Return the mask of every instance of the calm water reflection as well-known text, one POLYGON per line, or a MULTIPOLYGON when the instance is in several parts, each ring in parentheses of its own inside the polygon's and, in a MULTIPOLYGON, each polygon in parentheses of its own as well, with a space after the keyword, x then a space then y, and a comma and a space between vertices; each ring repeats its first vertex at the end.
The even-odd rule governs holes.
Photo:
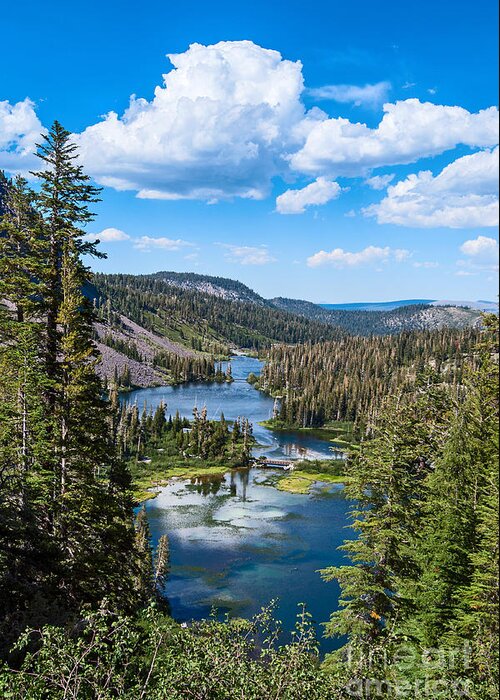
MULTIPOLYGON (((341 485, 317 484, 311 495, 293 494, 279 491, 271 485, 277 473, 270 470, 251 469, 226 473, 223 477, 192 480, 176 480, 163 489, 157 497, 146 505, 154 541, 164 532, 170 536, 172 569, 166 592, 172 607, 172 615, 180 621, 207 617, 214 605, 222 613, 250 617, 273 599, 279 599, 277 614, 287 632, 293 629, 298 603, 305 602, 316 623, 325 622, 337 606, 338 588, 335 583, 324 583, 317 572, 319 568, 342 563, 344 559, 337 549, 350 532, 346 528, 349 503, 343 496, 341 485)), ((322 640, 323 653, 336 647, 332 640, 322 640)))
POLYGON ((133 391, 122 399, 129 403, 137 402, 140 409, 144 404, 154 409, 162 400, 167 406, 167 412, 173 414, 178 410, 182 416, 191 418, 193 407, 207 406, 209 419, 218 419, 223 412, 226 419, 231 420, 244 416, 253 423, 255 436, 261 448, 255 449, 255 454, 273 457, 308 458, 308 459, 332 457, 331 443, 313 436, 294 431, 275 432, 258 425, 258 422, 272 417, 274 399, 254 389, 246 380, 251 372, 259 374, 263 363, 257 359, 244 356, 239 356, 232 359, 232 373, 235 380, 232 384, 204 383, 190 383, 172 387, 158 387, 133 391))
MULTIPOLYGON (((168 533, 170 538, 172 569, 166 592, 175 618, 182 621, 207 617, 214 605, 222 614, 252 616, 273 599, 279 599, 277 614, 287 632, 293 630, 298 603, 305 602, 317 623, 326 622, 338 603, 338 585, 324 583, 317 572, 319 568, 342 563, 344 559, 337 549, 351 531, 345 529, 349 502, 342 496, 342 486, 318 483, 310 495, 292 494, 279 491, 273 485, 276 475, 273 471, 252 469, 229 472, 223 476, 192 480, 176 480, 163 489, 157 497, 146 505, 155 546, 160 534, 168 533)), ((244 415, 253 423, 255 437, 261 447, 255 449, 256 455, 312 459, 330 457, 332 444, 314 436, 292 431, 275 432, 259 426, 258 422, 272 417, 274 400, 253 388, 246 380, 250 372, 258 374, 263 366, 259 360, 247 357, 232 358, 233 384, 198 383, 138 390, 130 393, 123 400, 154 408, 162 401, 167 404, 167 412, 191 418, 193 406, 207 406, 209 419, 218 419, 222 412, 229 421, 244 415)), ((332 650, 337 644, 331 640, 322 640, 322 652, 332 650)))

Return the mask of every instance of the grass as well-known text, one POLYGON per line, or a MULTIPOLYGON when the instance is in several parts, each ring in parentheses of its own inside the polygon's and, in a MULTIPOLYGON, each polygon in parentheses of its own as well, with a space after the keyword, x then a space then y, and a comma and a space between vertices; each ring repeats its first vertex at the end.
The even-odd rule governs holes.
MULTIPOLYGON (((149 462, 130 460, 129 465, 132 477, 133 497, 137 503, 153 498, 157 495, 160 487, 165 485, 173 478, 197 478, 205 476, 221 475, 229 470, 243 466, 238 456, 213 458, 206 460, 181 454, 171 435, 167 434, 160 443, 146 448, 149 462)), ((339 459, 335 460, 308 460, 296 462, 294 471, 285 473, 277 478, 275 484, 278 489, 296 493, 309 493, 314 483, 318 482, 331 483, 344 483, 349 480, 344 474, 345 462, 339 459)), ((338 438, 331 438, 335 431, 349 427, 342 424, 333 429, 329 426, 323 429, 301 429, 309 434, 319 434, 322 438, 337 442, 338 438)))
POLYGON ((337 475, 325 473, 311 472, 303 470, 296 470, 285 477, 279 479, 275 487, 280 490, 292 493, 305 494, 309 493, 313 485, 318 482, 331 483, 336 483, 345 484, 349 479, 344 475, 337 475))
POLYGON ((198 464, 188 463, 182 465, 172 466, 161 463, 143 465, 139 464, 131 468, 133 480, 133 495, 134 499, 138 504, 149 499, 155 498, 158 492, 150 489, 157 489, 168 484, 169 480, 176 477, 191 478, 198 478, 210 475, 223 475, 231 467, 226 464, 210 465, 201 461, 198 464), (141 467, 139 474, 137 467, 141 467))
POLYGON ((345 467, 345 462, 338 460, 315 460, 313 461, 300 461, 295 464, 295 469, 279 479, 275 486, 280 490, 287 491, 293 493, 309 493, 314 484, 318 482, 327 483, 338 483, 343 484, 349 482, 349 477, 344 473, 345 467))
POLYGON ((138 503, 156 497, 159 487, 166 485, 171 478, 179 477, 192 478, 223 474, 230 469, 242 466, 242 456, 238 450, 233 457, 226 455, 207 459, 183 455, 176 444, 173 434, 167 433, 158 444, 150 444, 146 449, 147 461, 136 461, 133 457, 128 463, 132 478, 133 499, 138 503))
MULTIPOLYGON (((133 480, 133 497, 137 504, 156 497, 159 488, 167 484, 171 478, 200 478, 206 476, 221 475, 230 469, 239 468, 234 464, 230 464, 227 460, 217 463, 200 460, 190 460, 177 455, 167 456, 163 455, 151 455, 151 463, 132 462, 130 466, 133 480)), ((284 476, 279 476, 273 485, 280 490, 295 493, 309 493, 313 485, 318 482, 329 483, 346 483, 349 479, 343 474, 344 462, 339 460, 298 461, 293 472, 286 472, 284 476)))
MULTIPOLYGON (((171 478, 199 478, 212 475, 221 475, 230 469, 236 468, 225 464, 208 466, 203 463, 200 464, 188 464, 181 466, 166 466, 149 464, 150 469, 148 474, 133 478, 133 492, 134 500, 139 503, 156 497, 159 488, 167 484, 171 478)), ((297 469, 283 477, 279 477, 274 485, 280 490, 292 493, 305 494, 309 493, 313 485, 318 482, 327 483, 347 483, 350 479, 344 475, 301 469, 297 469)))

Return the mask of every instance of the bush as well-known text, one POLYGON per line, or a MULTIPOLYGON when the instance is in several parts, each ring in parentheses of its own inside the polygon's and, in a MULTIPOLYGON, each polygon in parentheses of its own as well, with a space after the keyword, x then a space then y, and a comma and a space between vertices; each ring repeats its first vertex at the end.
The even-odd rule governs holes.
POLYGON ((309 615, 302 607, 291 642, 284 646, 278 646, 279 626, 272 618, 271 608, 264 610, 252 620, 235 619, 218 622, 214 618, 186 626, 180 625, 151 606, 137 618, 118 616, 105 609, 89 614, 71 629, 50 626, 24 634, 16 647, 26 655, 21 668, 17 670, 4 667, 0 673, 0 693, 2 697, 35 700, 86 700, 119 698, 123 700, 184 700, 189 697, 204 700, 272 700, 324 700, 333 698, 328 678, 320 671, 317 643, 309 615))

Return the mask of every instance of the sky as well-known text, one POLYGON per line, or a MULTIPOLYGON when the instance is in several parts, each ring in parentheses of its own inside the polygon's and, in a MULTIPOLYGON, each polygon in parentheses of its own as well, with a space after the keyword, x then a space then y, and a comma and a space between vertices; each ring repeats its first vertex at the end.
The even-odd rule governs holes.
POLYGON ((0 168, 15 176, 39 167, 33 152, 42 132, 57 118, 72 134, 85 169, 104 190, 87 236, 100 239, 108 258, 91 262, 95 271, 145 273, 163 270, 187 271, 240 279, 265 297, 284 296, 331 303, 419 298, 475 300, 498 299, 498 67, 497 3, 489 0, 352 2, 320 1, 187 2, 179 3, 88 0, 84 3, 24 1, 22 8, 11 2, 2 9, 2 63, 0 67, 0 168))

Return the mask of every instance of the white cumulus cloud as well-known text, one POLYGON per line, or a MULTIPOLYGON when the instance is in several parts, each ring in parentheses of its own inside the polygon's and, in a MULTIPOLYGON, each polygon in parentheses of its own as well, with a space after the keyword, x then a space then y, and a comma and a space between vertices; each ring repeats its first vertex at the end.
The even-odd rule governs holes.
POLYGON ((341 248, 337 248, 329 252, 322 250, 309 257, 307 263, 309 267, 317 267, 325 265, 331 265, 338 268, 349 267, 353 267, 375 263, 386 262, 393 258, 396 262, 401 262, 410 257, 410 251, 403 249, 392 249, 388 246, 384 247, 369 246, 362 250, 355 252, 346 251, 341 248))
POLYGON ((466 268, 482 270, 498 270, 498 253, 499 255, 498 243, 495 239, 488 236, 478 236, 462 243, 460 247, 461 252, 466 256, 466 260, 459 260, 457 264, 462 268, 466 268))
POLYGON ((388 188, 386 197, 379 203, 366 208, 363 213, 368 216, 375 216, 380 224, 389 223, 412 227, 445 227, 456 228, 497 226, 499 207, 498 198, 498 147, 492 151, 486 150, 459 158, 443 169, 435 178, 429 170, 412 175, 388 188))
POLYGON ((12 104, 7 101, 0 101, 0 168, 4 169, 11 173, 24 173, 39 166, 40 162, 33 154, 36 149, 36 143, 41 141, 41 134, 45 130, 36 114, 33 102, 27 98, 25 100, 12 104))
POLYGON ((94 241, 98 240, 101 242, 114 242, 128 240, 130 239, 130 236, 123 231, 112 227, 103 230, 99 233, 93 233, 89 234, 85 237, 87 240, 94 241))
POLYGON ((395 174, 389 174, 385 175, 377 175, 366 179, 365 182, 371 189, 376 190, 383 190, 391 183, 395 176, 395 174))
POLYGON ((489 260, 497 257, 499 247, 497 241, 492 238, 480 235, 475 239, 465 241, 460 248, 463 253, 469 256, 479 259, 483 259, 485 258, 489 260))
POLYGON ((229 244, 219 244, 227 251, 224 256, 227 261, 244 265, 263 265, 276 262, 275 258, 271 256, 267 246, 241 246, 229 244))
POLYGON ((285 168, 283 157, 286 151, 295 149, 315 122, 314 112, 307 115, 300 97, 303 90, 302 65, 282 58, 279 52, 262 48, 249 41, 230 41, 208 46, 193 43, 185 53, 168 55, 174 69, 163 76, 164 84, 156 87, 152 101, 132 96, 129 107, 122 116, 112 112, 76 137, 86 167, 99 183, 119 189, 137 191, 139 197, 168 199, 191 198, 211 201, 232 196, 260 199, 267 195, 272 177, 285 168))
POLYGON ((168 250, 169 251, 175 252, 187 247, 194 247, 194 244, 181 239, 172 239, 165 237, 151 237, 146 235, 134 240, 133 247, 144 252, 149 252, 154 249, 168 250))
POLYGON ((338 197, 341 191, 341 187, 335 182, 330 181, 324 178, 319 178, 314 182, 301 189, 295 190, 288 190, 276 198, 276 210, 281 214, 298 214, 303 213, 308 206, 315 205, 322 205, 338 197))
MULTIPOLYGON (((373 128, 341 117, 331 118, 317 106, 307 111, 303 100, 304 86, 301 62, 284 59, 278 51, 263 48, 250 41, 222 41, 213 45, 192 44, 184 53, 168 55, 172 66, 149 100, 133 95, 123 115, 111 112, 73 137, 78 146, 84 168, 99 183, 116 189, 134 191, 138 197, 169 200, 196 199, 211 202, 238 197, 260 200, 268 196, 274 178, 280 177, 289 184, 300 173, 315 181, 301 189, 290 189, 277 199, 277 212, 290 213, 329 201, 338 195, 336 177, 363 177, 368 186, 381 190, 389 185, 389 175, 373 175, 373 169, 411 163, 464 145, 480 150, 498 145, 498 109, 493 107, 472 113, 463 108, 410 99, 384 104, 379 124, 373 128)), ((380 217, 391 216, 390 207, 398 200, 394 217, 413 218, 401 210, 407 199, 417 203, 416 218, 426 227, 432 219, 452 221, 452 226, 475 225, 477 220, 488 222, 494 218, 495 205, 490 192, 464 191, 446 199, 445 213, 438 216, 439 206, 432 216, 418 202, 430 180, 442 183, 454 173, 448 172, 446 177, 417 174, 389 189, 393 196, 387 213, 389 195, 380 207, 380 217)), ((18 103, 0 102, 0 166, 12 173, 38 168, 33 152, 43 127, 29 98, 18 103)), ((381 82, 359 86, 333 84, 308 90, 308 98, 377 106, 388 97, 389 83, 381 82)))
POLYGON ((317 88, 312 88, 308 90, 309 95, 319 100, 332 100, 341 103, 351 103, 357 106, 366 106, 373 107, 379 105, 385 101, 391 88, 391 84, 386 81, 373 84, 367 84, 363 86, 339 84, 340 85, 327 85, 317 88))
POLYGON ((492 107, 473 114, 460 107, 437 105, 428 102, 424 103, 415 98, 383 105, 384 115, 378 126, 373 129, 362 123, 353 123, 342 117, 318 121, 309 132, 303 147, 290 156, 291 167, 303 173, 330 177, 366 175, 373 168, 390 165, 411 163, 423 157, 438 154, 462 144, 474 147, 490 147, 498 144, 498 108, 492 107))

